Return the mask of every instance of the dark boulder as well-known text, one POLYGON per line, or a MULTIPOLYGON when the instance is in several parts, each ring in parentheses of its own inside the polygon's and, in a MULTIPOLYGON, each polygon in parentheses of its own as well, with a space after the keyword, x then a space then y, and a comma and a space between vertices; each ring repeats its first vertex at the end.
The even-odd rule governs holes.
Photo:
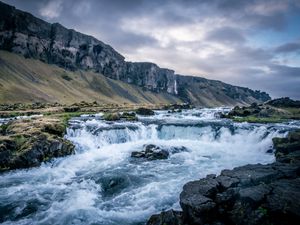
POLYGON ((105 198, 106 197, 112 196, 119 193, 123 190, 131 185, 131 181, 129 176, 124 174, 121 175, 113 176, 108 177, 108 176, 101 177, 97 182, 99 182, 101 185, 102 190, 102 194, 105 198))
POLYGON ((104 120, 111 121, 116 121, 121 119, 121 115, 118 113, 106 113, 103 117, 104 120))
POLYGON ((15 120, 5 125, 6 126, 4 135, 0 136, 0 171, 5 171, 13 169, 28 168, 38 166, 45 162, 57 157, 62 157, 68 155, 73 154, 75 146, 70 141, 63 138, 65 130, 65 121, 51 118, 36 118, 38 119, 15 120))
POLYGON ((167 159, 169 155, 169 152, 165 150, 160 148, 160 147, 155 145, 149 144, 150 145, 145 145, 143 151, 136 151, 131 153, 131 157, 136 158, 144 158, 148 160, 154 160, 167 159))
POLYGON ((28 140, 21 149, 18 149, 19 153, 10 160, 7 165, 10 169, 27 168, 38 166, 43 162, 47 161, 53 158, 66 156, 74 153, 74 145, 69 141, 58 138, 57 140, 48 139, 47 135, 41 135, 34 139, 28 140))
POLYGON ((67 112, 78 112, 80 109, 80 107, 76 106, 72 106, 68 107, 64 107, 64 111, 67 112))
POLYGON ((120 116, 120 118, 128 121, 134 121, 138 120, 138 119, 135 112, 123 112, 120 116))
POLYGON ((167 210, 169 211, 165 211, 159 214, 153 215, 150 218, 147 223, 147 225, 183 225, 182 216, 182 212, 171 210, 167 210))
POLYGON ((141 115, 150 116, 155 114, 153 110, 146 108, 138 108, 136 111, 137 114, 141 115))
POLYGON ((177 146, 179 147, 175 146, 177 147, 171 147, 170 150, 171 153, 174 154, 182 152, 188 152, 189 151, 186 147, 182 146, 177 146))

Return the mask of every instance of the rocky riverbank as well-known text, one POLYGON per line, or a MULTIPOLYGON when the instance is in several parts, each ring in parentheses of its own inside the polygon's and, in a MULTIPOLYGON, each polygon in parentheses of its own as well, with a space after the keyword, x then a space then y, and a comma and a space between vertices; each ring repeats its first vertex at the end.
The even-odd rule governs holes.
POLYGON ((241 107, 237 106, 227 115, 223 115, 223 117, 232 119, 237 122, 253 122, 253 123, 257 122, 262 123, 279 122, 283 122, 294 119, 299 120, 300 118, 300 101, 291 99, 287 97, 285 98, 280 98, 268 101, 262 104, 253 103, 249 106, 245 106, 241 107))
POLYGON ((103 119, 109 121, 122 120, 133 121, 137 120, 136 114, 143 115, 152 115, 155 113, 150 109, 159 109, 169 107, 177 108, 183 105, 131 105, 127 104, 121 105, 102 105, 95 102, 89 103, 85 102, 81 102, 70 105, 51 104, 37 103, 28 105, 24 104, 4 104, 0 105, 0 118, 6 118, 6 122, 2 126, 0 120, 0 172, 15 169, 28 168, 38 166, 45 162, 57 157, 63 157, 74 153, 74 145, 69 141, 63 138, 66 128, 69 119, 84 114, 91 114, 100 112, 104 113, 103 119), (24 119, 16 119, 21 116, 24 119))
POLYGON ((69 141, 63 138, 65 130, 65 122, 63 118, 59 119, 48 117, 40 117, 36 118, 14 120, 0 126, 0 171, 5 171, 13 169, 27 168, 41 165, 41 163, 49 160, 55 157, 61 157, 75 153, 74 152, 74 145, 69 141))
POLYGON ((213 175, 209 175, 205 178, 185 184, 180 195, 180 204, 183 211, 177 211, 171 210, 152 216, 147 223, 147 225, 161 225, 220 224, 289 224, 298 224, 300 216, 300 204, 298 200, 300 196, 300 130, 291 132, 286 138, 274 138, 273 142, 275 150, 276 162, 266 165, 257 164, 238 167, 231 170, 223 170, 219 176, 213 175))

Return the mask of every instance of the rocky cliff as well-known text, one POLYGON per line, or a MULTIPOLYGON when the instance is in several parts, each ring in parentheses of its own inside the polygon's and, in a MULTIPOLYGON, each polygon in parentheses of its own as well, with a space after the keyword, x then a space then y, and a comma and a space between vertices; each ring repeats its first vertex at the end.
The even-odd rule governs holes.
POLYGON ((39 19, 28 13, 21 11, 16 8, 0 2, 0 49, 20 54, 28 58, 38 59, 46 63, 55 64, 69 70, 90 70, 97 73, 100 73, 107 77, 143 87, 154 92, 167 92, 174 95, 178 95, 185 100, 200 105, 209 106, 230 104, 230 105, 250 103, 257 101, 263 101, 271 99, 268 94, 232 86, 221 82, 208 80, 195 77, 191 78, 174 74, 174 70, 164 69, 153 63, 143 62, 126 62, 124 57, 116 51, 110 46, 90 36, 77 32, 72 29, 68 29, 57 23, 51 24, 39 19), (212 98, 213 105, 208 103, 202 99, 207 97, 212 98), (201 87, 195 86, 191 80, 195 80, 201 87), (209 84, 209 88, 203 89, 202 86, 209 84), (213 86, 219 86, 217 89, 213 86), (200 97, 204 94, 205 97, 200 97))

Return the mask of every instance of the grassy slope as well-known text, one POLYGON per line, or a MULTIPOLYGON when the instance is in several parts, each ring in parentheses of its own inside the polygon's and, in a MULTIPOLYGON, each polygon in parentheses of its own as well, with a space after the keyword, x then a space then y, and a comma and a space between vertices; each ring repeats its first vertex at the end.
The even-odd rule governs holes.
POLYGON ((107 78, 102 75, 91 72, 81 71, 72 72, 53 65, 46 64, 40 61, 31 59, 26 59, 22 56, 4 51, 0 51, 0 103, 15 103, 20 102, 27 103, 39 101, 42 102, 56 102, 70 104, 81 101, 85 101, 89 102, 96 101, 100 103, 117 103, 115 104, 129 103, 162 104, 180 102, 180 100, 174 96, 164 93, 157 94, 149 91, 142 90, 142 88, 119 81, 114 80, 107 78), (68 81, 62 77, 72 78, 68 81))
MULTIPOLYGON (((245 100, 239 99, 234 99, 230 97, 225 93, 223 89, 224 87, 222 83, 217 81, 210 81, 206 80, 198 83, 197 82, 189 84, 188 88, 187 86, 188 93, 187 93, 189 98, 193 104, 204 105, 209 107, 224 106, 246 105, 252 102, 256 102, 257 100, 250 96, 246 97, 246 99, 245 100)), ((245 95, 245 92, 241 94, 245 95)))

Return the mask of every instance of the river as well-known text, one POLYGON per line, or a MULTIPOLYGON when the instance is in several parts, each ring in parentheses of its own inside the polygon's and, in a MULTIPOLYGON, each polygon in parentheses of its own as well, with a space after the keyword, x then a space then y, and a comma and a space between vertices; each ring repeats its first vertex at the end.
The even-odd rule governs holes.
POLYGON ((174 113, 163 111, 156 111, 154 116, 145 117, 139 116, 139 121, 133 122, 106 122, 101 119, 101 113, 93 115, 83 115, 70 121, 65 138, 71 140, 76 146, 76 154, 66 157, 53 160, 37 168, 12 171, 0 174, 0 224, 49 224, 53 225, 57 224, 130 225, 145 224, 150 215, 172 208, 179 209, 179 195, 183 186, 186 182, 201 178, 213 173, 218 174, 224 169, 231 169, 240 165, 259 163, 266 164, 275 161, 274 153, 266 152, 272 149, 272 138, 285 136, 290 129, 299 128, 300 124, 296 122, 266 125, 262 124, 236 123, 226 119, 219 119, 219 112, 228 112, 230 108, 217 108, 213 109, 195 109, 174 113), (169 159, 149 161, 130 157, 132 151, 141 151, 148 144, 154 144, 170 152, 169 159), (183 151, 173 151, 179 148, 183 151))

